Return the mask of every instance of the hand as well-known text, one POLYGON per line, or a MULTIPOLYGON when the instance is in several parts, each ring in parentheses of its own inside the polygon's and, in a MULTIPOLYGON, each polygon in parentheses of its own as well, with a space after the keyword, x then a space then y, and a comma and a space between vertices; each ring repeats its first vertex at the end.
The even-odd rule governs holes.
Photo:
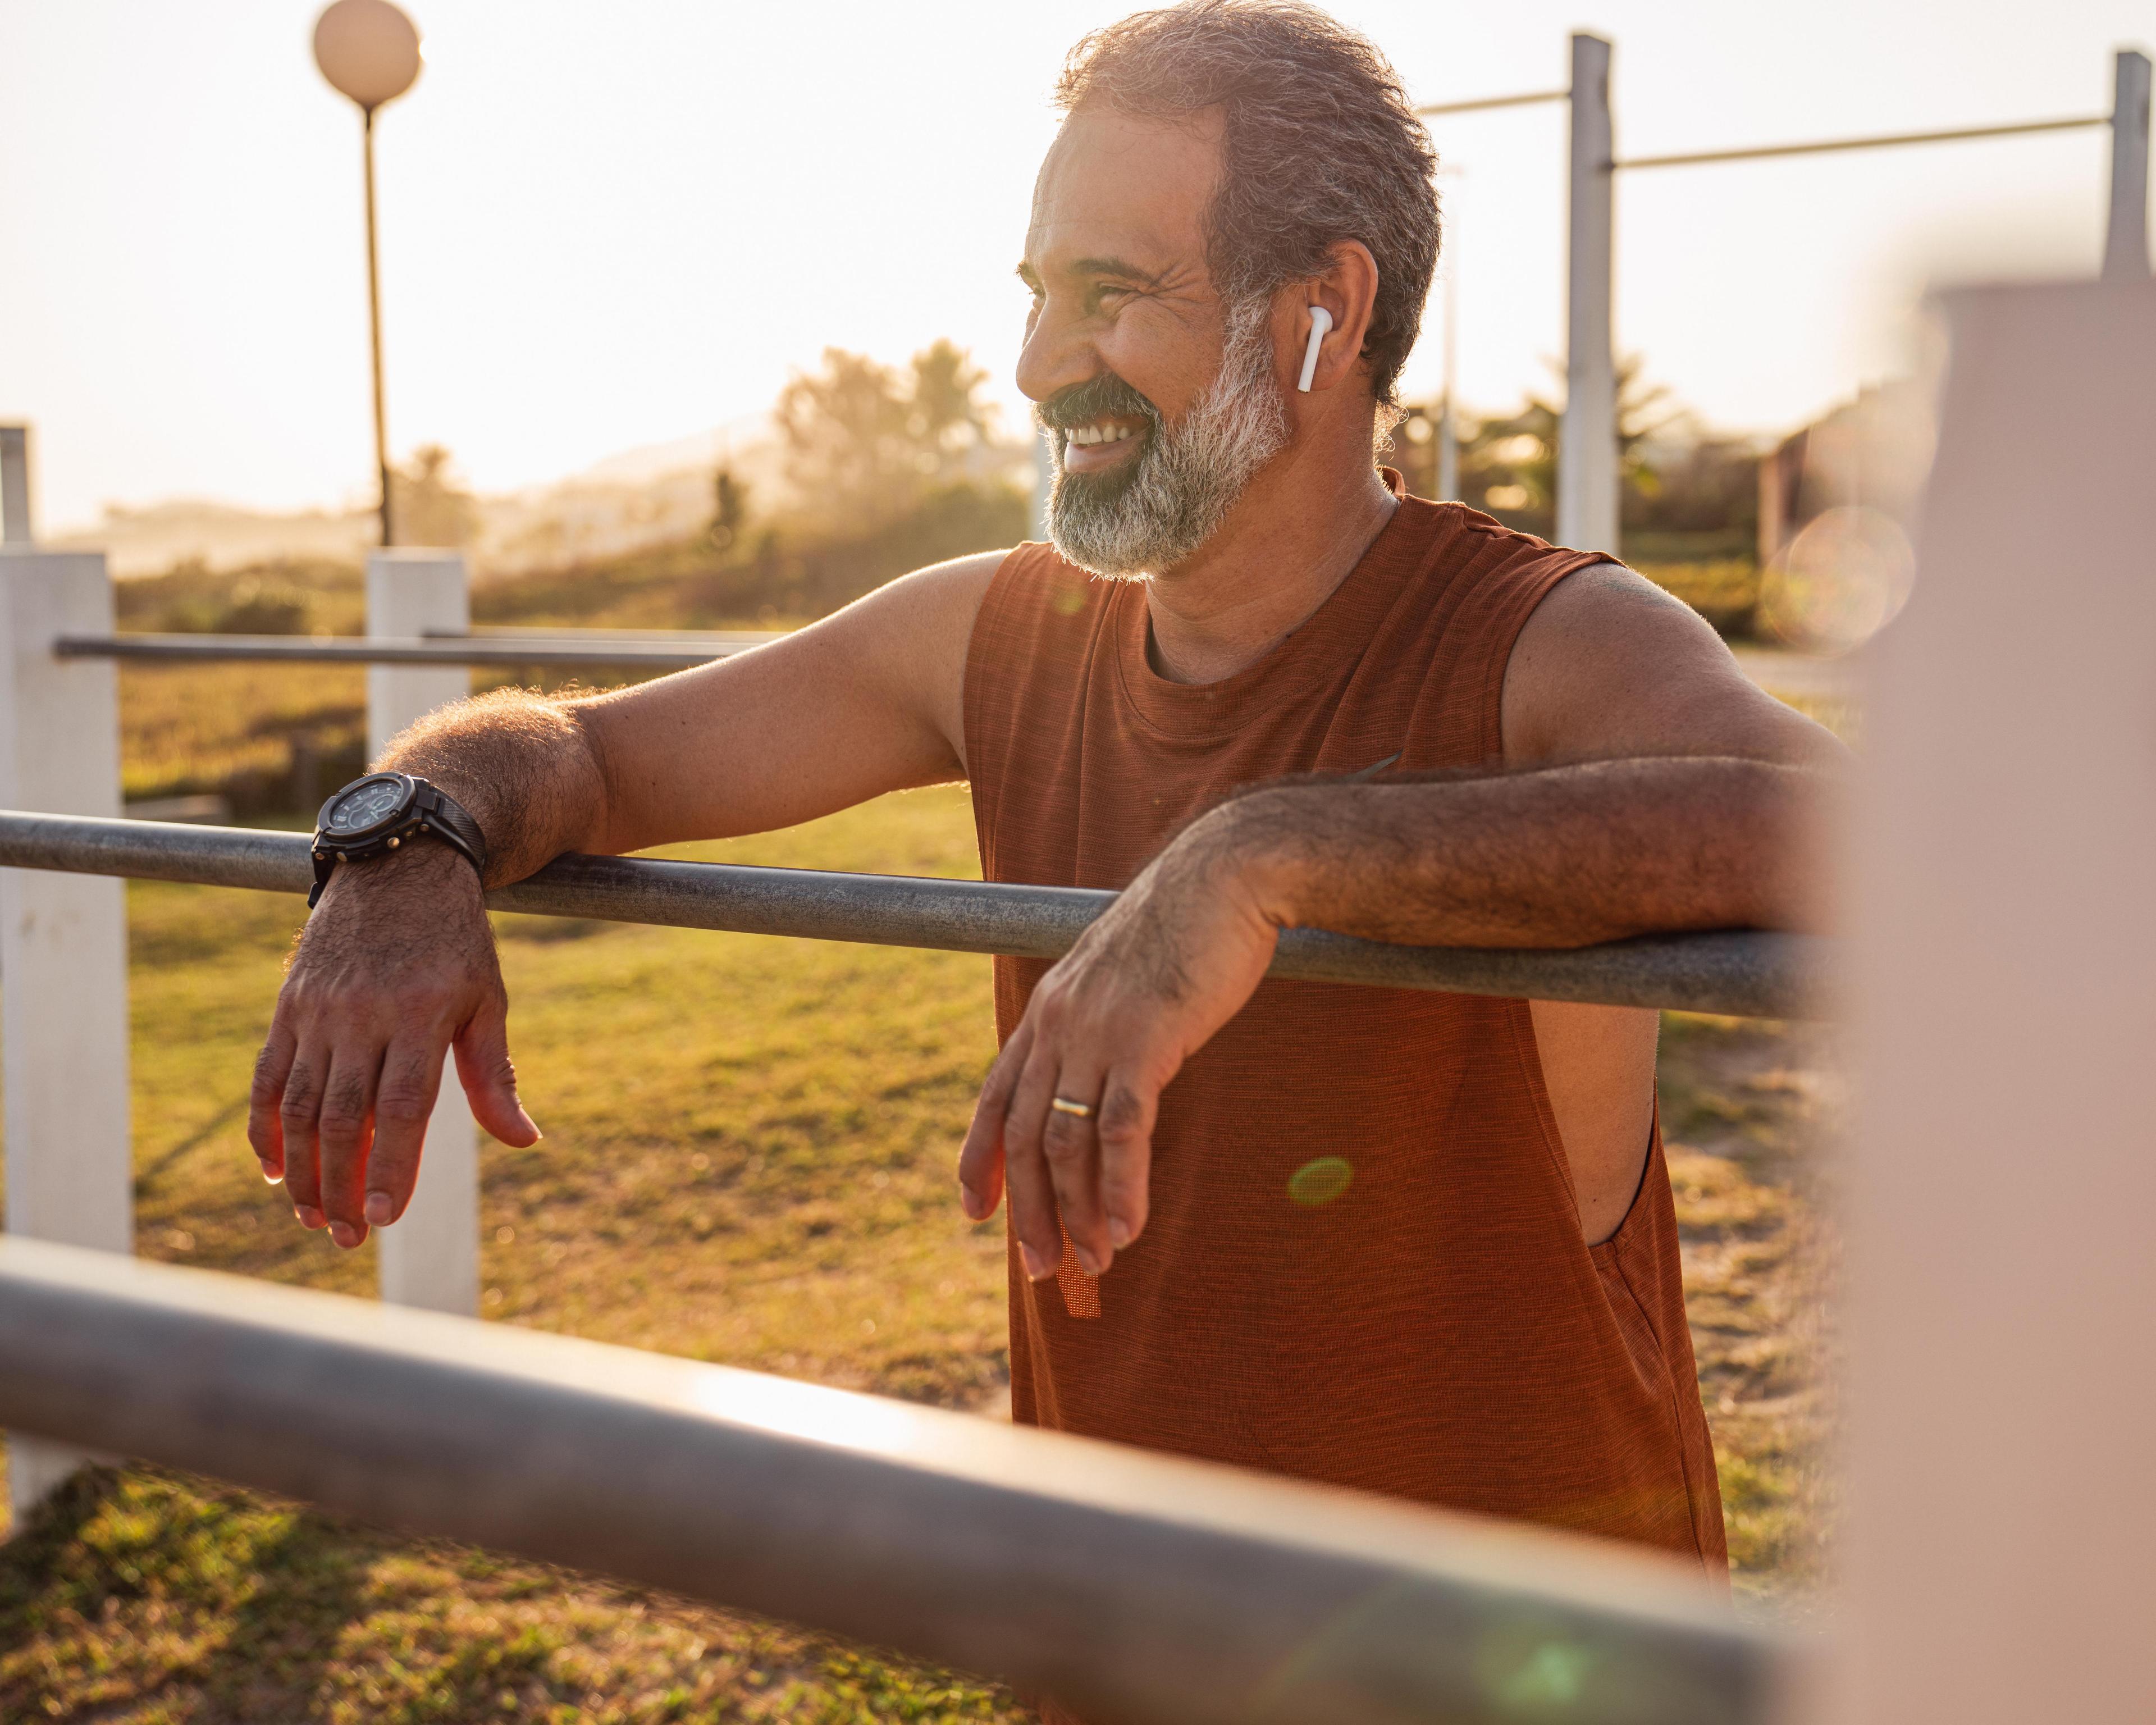
POLYGON ((1194 824, 1162 853, 1041 980, 986 1081, 960 1159, 963 1204, 975 1221, 992 1214, 1007 1179, 1012 1226, 1027 1276, 1037 1281, 1055 1272, 1066 1230, 1081 1265, 1097 1275, 1143 1230, 1147 1214, 1151 1141, 1159 1094, 1180 1068, 1250 999, 1272 960, 1282 919, 1268 904, 1234 819, 1224 809, 1194 824), (1050 1108, 1055 1097, 1092 1106, 1090 1119, 1050 1108))
POLYGON ((339 865, 297 946, 254 1073, 248 1133, 267 1179, 285 1181, 298 1219, 309 1230, 327 1226, 336 1245, 349 1250, 401 1215, 410 1199, 448 1049, 454 1045, 458 1071, 479 1123, 501 1141, 521 1147, 542 1136, 518 1101, 506 1042, 506 997, 475 871, 448 846, 429 840, 393 857, 339 865))

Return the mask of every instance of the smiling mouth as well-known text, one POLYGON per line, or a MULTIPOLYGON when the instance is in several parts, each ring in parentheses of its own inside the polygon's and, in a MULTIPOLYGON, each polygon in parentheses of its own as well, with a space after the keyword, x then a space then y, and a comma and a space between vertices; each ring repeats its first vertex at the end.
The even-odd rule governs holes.
POLYGON ((1064 458, 1067 467, 1082 472, 1122 464, 1135 454, 1132 446, 1142 444, 1151 426, 1144 419, 1103 417, 1065 427, 1064 458))
POLYGON ((1067 429, 1069 443, 1081 447, 1090 447, 1127 440, 1138 435, 1145 428, 1141 424, 1127 422, 1096 421, 1067 429))

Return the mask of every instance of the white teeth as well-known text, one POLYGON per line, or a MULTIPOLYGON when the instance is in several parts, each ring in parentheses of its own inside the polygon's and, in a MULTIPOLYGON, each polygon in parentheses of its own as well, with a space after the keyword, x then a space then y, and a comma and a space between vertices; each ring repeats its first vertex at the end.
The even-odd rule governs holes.
POLYGON ((1067 434, 1070 443, 1080 446, 1090 446, 1124 440, 1135 434, 1136 428, 1127 425, 1096 424, 1070 428, 1067 434))

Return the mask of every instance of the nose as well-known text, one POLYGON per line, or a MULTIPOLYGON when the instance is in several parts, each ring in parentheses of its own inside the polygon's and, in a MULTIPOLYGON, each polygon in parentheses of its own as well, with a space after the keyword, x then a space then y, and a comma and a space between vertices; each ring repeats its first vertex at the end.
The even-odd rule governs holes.
POLYGON ((1089 381, 1102 369, 1090 345, 1074 328, 1075 320, 1059 305, 1056 295, 1045 295, 1033 319, 1017 366, 1016 382, 1022 393, 1034 402, 1045 401, 1072 385, 1089 381))

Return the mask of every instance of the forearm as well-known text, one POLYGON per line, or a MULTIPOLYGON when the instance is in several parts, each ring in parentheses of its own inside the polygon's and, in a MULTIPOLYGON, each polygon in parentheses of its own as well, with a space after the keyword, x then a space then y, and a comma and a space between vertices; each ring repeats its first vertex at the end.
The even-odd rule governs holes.
POLYGON ((497 886, 523 879, 564 851, 592 849, 606 829, 607 782, 593 729, 581 721, 575 705, 517 691, 503 691, 432 713, 391 742, 378 766, 429 778, 469 811, 481 827, 488 846, 487 885, 497 886))
POLYGON ((1206 816, 1180 839, 1211 865, 1229 865, 1276 922, 1409 944, 1517 947, 1573 947, 1650 932, 1729 927, 1806 927, 1820 922, 1822 891, 1814 839, 1829 781, 1820 771, 1742 758, 1678 757, 1608 761, 1493 776, 1390 784, 1295 784, 1253 790, 1206 816))

